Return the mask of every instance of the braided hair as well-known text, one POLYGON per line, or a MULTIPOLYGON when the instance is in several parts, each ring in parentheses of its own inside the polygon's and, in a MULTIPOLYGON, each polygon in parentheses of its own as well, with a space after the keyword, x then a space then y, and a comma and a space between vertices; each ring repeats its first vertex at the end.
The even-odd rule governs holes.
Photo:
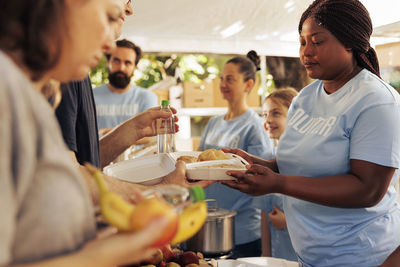
POLYGON ((244 81, 247 81, 251 79, 251 80, 256 81, 256 72, 261 69, 260 68, 260 58, 258 54, 253 50, 252 50, 248 52, 246 57, 242 56, 235 57, 229 60, 226 64, 233 63, 231 64, 239 65, 239 72, 244 75, 244 81))
POLYGON ((368 70, 380 77, 379 64, 375 50, 370 45, 370 38, 373 29, 371 20, 368 12, 359 0, 315 0, 303 13, 299 23, 298 30, 301 34, 303 24, 306 19, 311 18, 315 19, 319 24, 333 34, 344 46, 352 49, 355 58, 359 66, 368 70))

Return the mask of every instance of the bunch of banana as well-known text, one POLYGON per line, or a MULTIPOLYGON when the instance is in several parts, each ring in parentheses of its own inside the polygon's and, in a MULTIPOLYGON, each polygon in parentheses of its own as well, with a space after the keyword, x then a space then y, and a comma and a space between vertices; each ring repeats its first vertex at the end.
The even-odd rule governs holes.
POLYGON ((117 194, 110 191, 109 190, 104 180, 101 172, 97 168, 87 163, 85 165, 87 169, 95 180, 100 192, 100 209, 103 216, 108 223, 120 230, 125 231, 129 231, 131 227, 130 226, 130 221, 131 215, 134 209, 133 205, 125 201, 122 197, 117 194))
POLYGON ((100 192, 100 210, 106 221, 121 231, 136 231, 142 229, 152 220, 161 216, 168 218, 168 224, 160 238, 151 246, 156 247, 171 243, 176 244, 185 241, 199 231, 207 217, 207 204, 203 201, 197 202, 187 207, 178 215, 173 206, 161 199, 151 198, 141 201, 135 205, 128 203, 120 196, 113 192, 109 191, 101 172, 90 164, 86 164, 87 169, 95 180, 100 192))
POLYGON ((201 228, 205 222, 207 217, 207 205, 204 201, 200 201, 191 205, 186 208, 180 213, 179 218, 178 231, 170 243, 174 245, 182 242, 190 238, 198 232, 201 228))

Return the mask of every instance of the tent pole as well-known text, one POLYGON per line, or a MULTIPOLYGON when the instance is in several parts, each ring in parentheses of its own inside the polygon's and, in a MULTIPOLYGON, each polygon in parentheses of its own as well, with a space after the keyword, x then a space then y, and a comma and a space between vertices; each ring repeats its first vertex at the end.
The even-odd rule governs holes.
POLYGON ((267 76, 266 74, 267 70, 266 61, 266 57, 265 55, 261 55, 260 58, 260 67, 261 75, 260 73, 261 87, 262 91, 261 92, 261 101, 263 101, 266 96, 267 92, 267 87, 266 89, 267 83, 267 76))

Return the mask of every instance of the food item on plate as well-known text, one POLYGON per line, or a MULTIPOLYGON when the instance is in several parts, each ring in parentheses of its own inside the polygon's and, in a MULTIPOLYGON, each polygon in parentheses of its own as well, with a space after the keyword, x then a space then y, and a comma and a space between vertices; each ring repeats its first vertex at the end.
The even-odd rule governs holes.
POLYGON ((230 158, 221 150, 212 149, 208 149, 204 151, 198 156, 198 160, 201 161, 220 160, 226 160, 230 158))
POLYGON ((198 162, 198 158, 193 156, 181 156, 177 158, 177 160, 181 160, 185 162, 186 163, 191 163, 198 162))
POLYGON ((192 167, 193 169, 200 168, 218 168, 235 169, 242 169, 245 167, 241 166, 240 166, 232 164, 215 164, 217 165, 201 166, 192 167))

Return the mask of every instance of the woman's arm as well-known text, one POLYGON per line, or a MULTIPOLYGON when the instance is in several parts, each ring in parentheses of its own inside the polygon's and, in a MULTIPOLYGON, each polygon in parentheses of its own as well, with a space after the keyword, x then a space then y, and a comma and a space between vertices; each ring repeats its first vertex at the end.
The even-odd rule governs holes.
POLYGON ((138 263, 143 260, 150 258, 157 251, 153 248, 149 247, 162 233, 168 222, 164 219, 160 219, 152 223, 143 230, 136 233, 124 233, 114 234, 110 236, 88 242, 83 248, 76 252, 61 256, 56 257, 38 262, 34 263, 17 265, 11 265, 11 267, 70 267, 68 266, 81 267, 93 266, 100 267, 110 267, 138 263))
MULTIPOLYGON (((145 137, 155 136, 157 132, 155 125, 156 118, 168 118, 172 115, 169 112, 161 111, 159 107, 155 107, 138 114, 114 128, 100 139, 100 162, 102 168, 106 166, 129 147, 134 144, 139 140, 145 137)), ((175 123, 175 131, 178 132, 178 125, 175 123)), ((170 109, 176 114, 176 109, 172 108, 170 109)), ((175 122, 178 120, 176 116, 174 116, 175 122)))
POLYGON ((278 167, 276 161, 276 159, 265 160, 261 158, 250 154, 240 149, 229 149, 223 148, 222 150, 227 153, 232 153, 237 155, 241 157, 247 161, 250 165, 255 164, 267 167, 271 169, 271 170, 275 172, 279 172, 278 167))
POLYGON ((370 207, 375 205, 382 199, 386 192, 396 168, 388 167, 361 160, 350 160, 351 169, 349 173, 331 176, 315 178, 295 176, 281 175, 274 172, 270 169, 259 165, 251 165, 246 173, 238 171, 228 171, 229 174, 237 178, 237 181, 220 181, 222 183, 246 193, 253 195, 260 195, 270 193, 280 193, 315 203, 329 206, 355 208, 358 207, 370 207))

